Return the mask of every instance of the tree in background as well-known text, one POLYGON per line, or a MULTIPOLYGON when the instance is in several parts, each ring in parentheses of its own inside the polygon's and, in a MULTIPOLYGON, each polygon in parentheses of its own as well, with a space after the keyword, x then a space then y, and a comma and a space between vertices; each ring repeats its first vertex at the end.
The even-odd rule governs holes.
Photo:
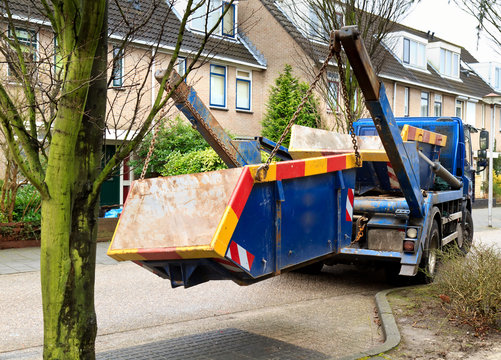
MULTIPOLYGON (((372 1, 362 0, 333 1, 329 0, 313 0, 291 1, 286 0, 282 6, 286 8, 304 35, 311 60, 306 62, 299 57, 301 69, 307 73, 312 80, 318 71, 319 63, 323 62, 327 53, 327 49, 323 50, 319 43, 328 44, 331 31, 339 29, 343 26, 356 25, 377 73, 385 60, 386 51, 381 51, 381 43, 395 27, 397 22, 408 12, 414 0, 376 0, 372 1)), ((326 102, 335 119, 334 129, 343 132, 348 132, 347 121, 347 109, 349 109, 355 120, 365 115, 365 110, 362 92, 345 56, 343 56, 345 64, 344 80, 346 84, 347 96, 347 103, 341 101, 339 73, 334 68, 330 68, 319 84, 319 91, 326 102)))
MULTIPOLYGON (((280 137, 305 95, 308 89, 308 84, 299 81, 299 79, 292 74, 292 67, 289 65, 285 65, 284 70, 275 81, 275 85, 271 87, 264 118, 262 122, 262 135, 274 141, 278 141, 280 137)), ((320 126, 320 115, 318 111, 318 104, 312 94, 297 118, 296 124, 316 128, 320 126)), ((282 145, 288 148, 290 140, 290 132, 284 141, 282 145)))
POLYGON ((109 84, 116 78, 116 66, 130 41, 143 32, 150 30, 148 23, 154 19, 158 37, 144 53, 145 70, 150 71, 174 2, 155 0, 141 2, 121 0, 31 0, 28 9, 18 3, 5 0, 0 5, 4 26, 0 32, 0 52, 6 63, 7 75, 0 80, 0 125, 13 159, 26 179, 34 186, 41 196, 41 279, 44 326, 44 359, 94 359, 97 328, 94 301, 97 219, 101 186, 140 142, 155 122, 157 115, 171 97, 172 90, 164 87, 176 64, 188 20, 193 13, 205 19, 205 32, 200 37, 199 48, 191 53, 186 72, 172 88, 176 88, 202 59, 201 55, 212 33, 217 29, 230 6, 219 10, 214 23, 214 10, 208 6, 206 1, 186 1, 173 51, 153 102, 143 114, 139 111, 148 76, 137 77, 126 96, 131 96, 136 103, 132 116, 122 129, 125 139, 111 158, 102 166, 102 152, 104 133, 111 125, 117 131, 120 124, 107 121, 106 104, 109 84), (117 24, 111 24, 115 29, 114 36, 123 40, 121 48, 112 54, 113 60, 108 63, 108 6, 123 19, 117 24), (40 24, 38 31, 19 29, 19 18, 29 20, 25 16, 34 16, 32 24, 40 24), (50 39, 55 36, 55 42, 37 44, 38 32, 48 34, 50 39), (113 75, 107 80, 108 68, 113 75))
POLYGON ((459 5, 462 9, 477 19, 478 23, 477 29, 478 31, 478 37, 483 30, 498 48, 498 52, 501 53, 501 1, 483 0, 454 0, 455 3, 459 5))

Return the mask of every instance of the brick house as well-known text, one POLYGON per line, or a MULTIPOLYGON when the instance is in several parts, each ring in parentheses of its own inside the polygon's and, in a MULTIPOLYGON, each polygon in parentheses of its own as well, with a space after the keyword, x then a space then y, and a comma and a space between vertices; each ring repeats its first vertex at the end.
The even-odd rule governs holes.
MULTIPOLYGON (((109 65, 108 74, 109 78, 107 128, 105 132, 105 157, 113 156, 116 145, 126 140, 127 131, 134 128, 134 123, 141 122, 147 114, 152 105, 159 87, 154 77, 155 71, 167 67, 176 43, 185 1, 176 2, 174 8, 166 1, 139 1, 119 0, 120 10, 114 1, 109 2, 108 22, 109 44, 108 59, 109 65), (142 29, 134 32, 124 48, 123 39, 129 36, 132 25, 142 29)), ((210 107, 221 124, 237 135, 254 135, 259 133, 259 122, 253 120, 255 113, 261 113, 264 101, 259 98, 261 78, 267 64, 263 57, 245 37, 238 34, 237 27, 238 4, 234 4, 218 29, 207 41, 203 55, 188 77, 187 82, 195 86, 198 93, 210 107)), ((14 30, 22 45, 35 64, 45 63, 53 76, 57 69, 57 44, 50 24, 30 0, 17 0, 9 2, 15 25, 10 26, 4 17, 2 29, 11 39, 14 30)), ((200 14, 195 14, 188 22, 176 67, 177 72, 183 73, 190 64, 190 59, 199 49, 204 39, 204 29, 200 21, 200 14)), ((133 174, 127 166, 123 166, 120 172, 103 184, 101 205, 122 204, 127 195, 133 174)), ((221 15, 222 7, 221 0, 209 16, 209 22, 221 15)), ((0 70, 4 78, 11 78, 9 60, 0 70)), ((39 81, 49 80, 40 73, 36 75, 39 81)), ((15 89, 15 82, 10 82, 10 86, 15 89)))
MULTIPOLYGON (((292 18, 283 5, 284 1, 262 0, 247 0, 234 3, 224 18, 215 35, 208 39, 205 59, 189 74, 187 82, 192 85, 223 126, 235 135, 259 135, 270 87, 286 64, 293 65, 295 74, 305 80, 311 79, 311 74, 304 72, 305 64, 321 64, 327 52, 326 45, 314 40, 292 18)), ((476 60, 464 48, 425 33, 397 24, 388 38, 388 43, 381 46, 376 56, 385 58, 379 72, 396 116, 459 116, 468 124, 488 129, 491 109, 482 102, 482 97, 494 90, 475 70, 480 70, 476 60)), ((127 47, 122 49, 123 38, 127 36, 128 23, 124 22, 120 12, 124 11, 139 24, 142 15, 150 13, 153 0, 141 1, 119 0, 123 8, 119 10, 113 0, 109 4, 109 66, 110 86, 108 92, 109 115, 105 149, 108 156, 113 153, 115 145, 121 142, 133 119, 139 119, 147 113, 152 104, 158 88, 153 75, 156 70, 167 67, 175 44, 186 0, 178 0, 172 8, 167 1, 158 2, 147 24, 131 38, 127 47), (139 111, 134 112, 136 100, 140 102, 139 111), (139 94, 131 95, 131 90, 140 89, 139 94), (158 49, 154 50, 154 44, 159 44, 158 49)), ((54 37, 48 23, 33 7, 30 0, 16 0, 10 2, 16 23, 16 32, 25 37, 25 45, 39 52, 42 48, 54 52, 54 37)), ((205 23, 199 12, 189 19, 176 69, 182 73, 202 43, 205 23)), ((126 168, 103 185, 103 204, 121 204, 126 197, 132 177, 130 169, 126 168)), ((326 124, 332 123, 335 114, 325 100, 321 99, 321 113, 326 124)), ((221 14, 223 0, 212 0, 208 23, 221 14)), ((334 77, 329 84, 337 88, 331 92, 339 102, 338 80, 334 77)), ((328 71, 335 74, 334 64, 328 71)), ((496 137, 501 140, 498 130, 496 137)))
MULTIPOLYGON (((416 30, 396 23, 392 30, 378 49, 375 56, 383 58, 378 74, 385 86, 395 116, 459 116, 465 123, 480 129, 494 130, 497 143, 501 142, 501 135, 498 128, 490 129, 491 107, 481 100, 486 95, 493 92, 496 85, 501 86, 501 68, 491 66, 492 80, 490 86, 486 76, 482 76, 481 65, 465 48, 436 37, 432 34, 416 30)), ((300 77, 306 80, 312 76, 303 71, 304 58, 310 58, 310 62, 318 66, 324 61, 328 48, 306 32, 309 24, 299 24, 286 6, 287 1, 259 0, 251 0, 241 3, 240 14, 252 13, 264 26, 254 27, 248 34, 249 38, 266 58, 268 65, 264 79, 264 89, 268 89, 273 82, 277 72, 280 72, 287 63, 293 66, 300 77)), ((333 114, 324 100, 322 110, 327 122, 332 121, 333 114)), ((497 124, 501 125, 501 110, 498 106, 495 115, 497 124)), ((478 149, 478 137, 473 137, 473 150, 478 149)), ((486 172, 483 172, 477 180, 485 180, 486 172)), ((477 194, 480 193, 480 185, 481 181, 477 181, 477 194)), ((337 95, 339 102, 339 90, 331 92, 337 95)), ((330 70, 334 73, 334 63, 330 70)))

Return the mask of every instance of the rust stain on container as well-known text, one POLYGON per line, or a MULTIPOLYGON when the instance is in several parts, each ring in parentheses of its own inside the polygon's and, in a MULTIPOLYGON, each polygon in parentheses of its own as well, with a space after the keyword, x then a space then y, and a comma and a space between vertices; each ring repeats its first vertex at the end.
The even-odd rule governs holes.
POLYGON ((142 248, 182 247, 187 246, 210 245, 212 238, 243 168, 236 168, 211 172, 140 180, 134 182, 123 211, 110 250, 142 248))

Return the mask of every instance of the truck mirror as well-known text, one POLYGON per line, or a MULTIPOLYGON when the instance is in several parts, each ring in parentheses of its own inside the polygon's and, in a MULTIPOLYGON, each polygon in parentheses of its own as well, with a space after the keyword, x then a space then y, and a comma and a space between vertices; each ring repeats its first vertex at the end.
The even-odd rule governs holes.
POLYGON ((488 149, 489 145, 489 132, 486 130, 481 130, 479 136, 479 144, 480 150, 484 150, 488 149))

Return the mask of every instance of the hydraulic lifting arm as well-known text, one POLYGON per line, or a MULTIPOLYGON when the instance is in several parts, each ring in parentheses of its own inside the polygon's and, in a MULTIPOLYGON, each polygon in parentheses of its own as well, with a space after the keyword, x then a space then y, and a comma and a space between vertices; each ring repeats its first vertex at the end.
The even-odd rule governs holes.
POLYGON ((419 167, 413 168, 411 161, 410 150, 403 141, 387 98, 384 86, 379 80, 375 73, 368 54, 356 26, 347 26, 335 32, 335 41, 342 44, 350 64, 365 98, 366 105, 370 112, 377 131, 400 184, 401 189, 408 204, 412 217, 423 217, 422 206, 424 200, 420 190, 419 173, 419 167))
MULTIPOLYGON (((193 126, 204 138, 229 168, 239 167, 251 164, 261 163, 259 140, 254 139, 234 140, 227 134, 209 110, 198 96, 195 90, 184 82, 180 82, 177 88, 173 90, 172 98, 175 102, 175 106, 186 116, 193 126)), ((167 88, 173 86, 180 81, 180 75, 173 69, 167 84, 167 88)), ((157 81, 161 82, 165 74, 164 69, 156 72, 155 76, 157 81)))

